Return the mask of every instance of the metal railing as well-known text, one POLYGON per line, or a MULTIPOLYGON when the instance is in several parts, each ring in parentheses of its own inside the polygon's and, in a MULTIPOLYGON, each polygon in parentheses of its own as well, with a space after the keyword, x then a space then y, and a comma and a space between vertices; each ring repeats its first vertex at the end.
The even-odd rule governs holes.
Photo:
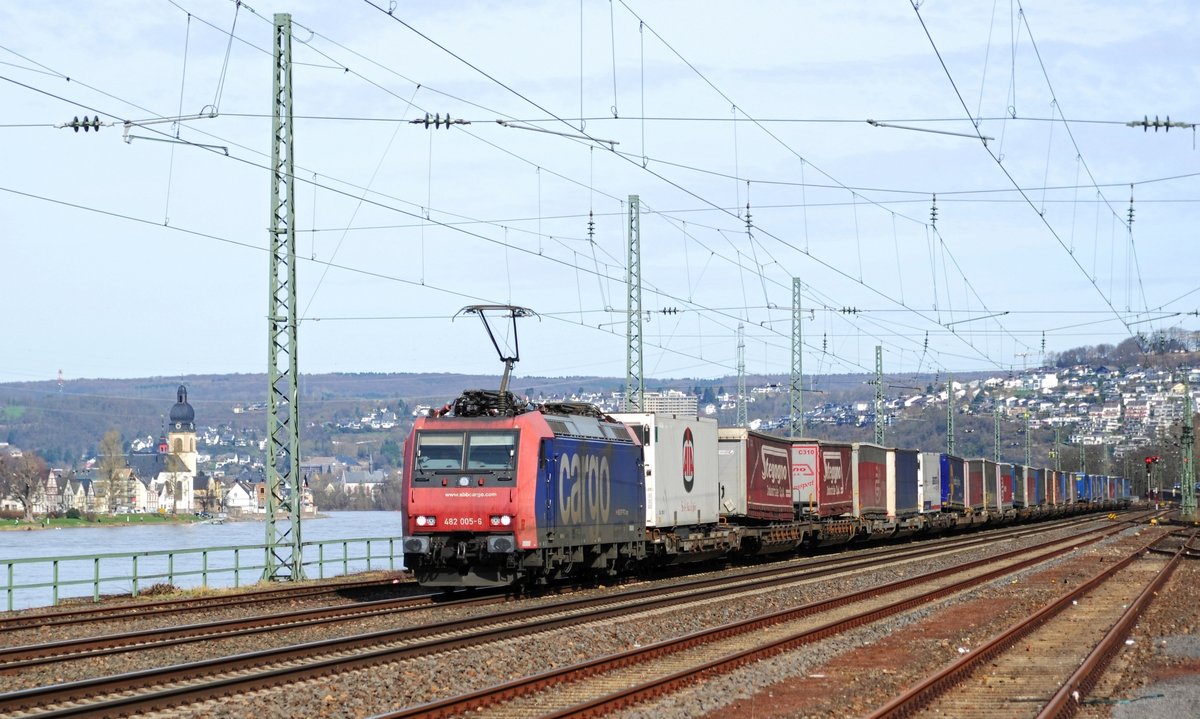
MULTIPOLYGON (((0 560, 3 572, 0 590, 5 595, 5 610, 45 606, 48 602, 34 600, 48 591, 50 596, 49 606, 57 606, 63 599, 91 599, 94 603, 109 595, 139 595, 163 583, 175 589, 207 589, 234 588, 261 581, 266 566, 268 546, 258 545, 198 548, 0 560)), ((399 537, 381 537, 315 541, 302 543, 303 573, 305 579, 320 579, 366 571, 396 570, 402 568, 403 553, 396 554, 399 537)))

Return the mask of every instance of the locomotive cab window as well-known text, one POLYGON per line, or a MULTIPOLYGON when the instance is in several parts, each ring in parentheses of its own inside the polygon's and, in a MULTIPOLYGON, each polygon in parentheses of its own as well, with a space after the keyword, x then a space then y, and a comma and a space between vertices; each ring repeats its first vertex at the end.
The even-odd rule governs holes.
POLYGON ((452 433, 442 432, 421 432, 417 437, 416 460, 417 468, 425 470, 454 469, 461 469, 463 465, 464 434, 459 432, 452 433))
POLYGON ((511 432, 427 432, 418 432, 416 452, 416 468, 421 471, 502 470, 513 470, 515 462, 516 434, 511 432))
POLYGON ((511 433, 471 433, 469 437, 467 456, 467 469, 504 470, 514 468, 516 435, 511 433))

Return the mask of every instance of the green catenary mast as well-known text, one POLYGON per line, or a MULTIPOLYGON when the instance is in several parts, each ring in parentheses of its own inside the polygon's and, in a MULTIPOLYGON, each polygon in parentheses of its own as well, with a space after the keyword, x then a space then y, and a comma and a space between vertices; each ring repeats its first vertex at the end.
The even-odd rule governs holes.
POLYGON ((789 436, 802 436, 804 432, 802 349, 801 296, 801 280, 795 276, 792 280, 792 357, 791 380, 789 392, 790 413, 789 436))
POLYGON ((1196 517, 1196 496, 1195 492, 1194 445, 1193 408, 1191 399, 1190 384, 1185 378, 1185 389, 1184 416, 1181 434, 1182 465, 1181 472, 1181 516, 1185 519, 1194 521, 1196 517))
POLYGON ((630 195, 628 212, 627 295, 627 372, 624 408, 625 412, 641 412, 644 408, 644 394, 641 275, 640 248, 640 199, 638 195, 630 195))
POLYGON ((273 111, 272 172, 268 330, 268 413, 266 469, 266 555, 263 578, 274 581, 299 580, 302 576, 300 507, 301 497, 298 400, 296 270, 291 51, 291 15, 277 13, 274 17, 275 58, 273 111))

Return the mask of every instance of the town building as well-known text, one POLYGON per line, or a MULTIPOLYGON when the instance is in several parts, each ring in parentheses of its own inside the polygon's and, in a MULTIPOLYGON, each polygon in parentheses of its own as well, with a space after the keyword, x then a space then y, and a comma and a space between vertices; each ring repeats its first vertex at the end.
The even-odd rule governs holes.
MULTIPOLYGON (((198 458, 194 410, 188 401, 186 386, 180 385, 177 391, 177 401, 170 411, 166 431, 153 452, 135 452, 128 455, 127 460, 130 476, 119 478, 127 490, 116 493, 120 498, 118 506, 109 508, 96 507, 96 511, 164 512, 175 513, 196 511, 197 462, 198 458)), ((207 478, 200 478, 199 484, 207 489, 207 478)))

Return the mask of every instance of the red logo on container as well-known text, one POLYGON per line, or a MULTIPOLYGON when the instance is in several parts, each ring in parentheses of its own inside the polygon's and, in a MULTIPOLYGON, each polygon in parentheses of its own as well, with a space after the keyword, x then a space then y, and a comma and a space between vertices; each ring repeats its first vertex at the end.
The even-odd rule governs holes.
POLYGON ((690 494, 694 486, 695 476, 694 444, 692 432, 689 428, 685 428, 682 446, 683 461, 682 466, 684 490, 690 494))

